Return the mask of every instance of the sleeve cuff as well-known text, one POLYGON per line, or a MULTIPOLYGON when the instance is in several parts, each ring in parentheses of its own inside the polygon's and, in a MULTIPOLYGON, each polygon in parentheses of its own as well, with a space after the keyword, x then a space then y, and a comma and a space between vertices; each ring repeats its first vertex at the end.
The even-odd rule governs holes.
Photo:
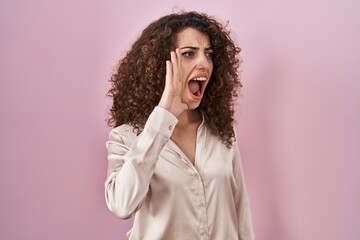
POLYGON ((146 123, 144 128, 150 128, 158 132, 162 135, 166 137, 170 138, 171 135, 178 121, 178 119, 171 113, 163 108, 159 106, 156 106, 153 111, 150 115, 146 123))

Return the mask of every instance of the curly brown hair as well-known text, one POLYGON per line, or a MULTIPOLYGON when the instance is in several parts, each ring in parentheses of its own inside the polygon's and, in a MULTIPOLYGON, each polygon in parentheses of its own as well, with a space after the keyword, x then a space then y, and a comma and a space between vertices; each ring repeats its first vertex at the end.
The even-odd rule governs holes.
POLYGON ((230 37, 230 33, 225 26, 206 14, 194 12, 184 12, 167 15, 152 23, 145 29, 124 58, 119 61, 116 72, 112 76, 110 80, 112 86, 107 95, 113 99, 113 104, 110 110, 111 116, 108 120, 108 124, 115 127, 124 124, 132 125, 136 134, 140 133, 153 109, 159 103, 165 84, 166 62, 170 57, 170 52, 174 50, 176 42, 176 34, 185 28, 190 27, 208 35, 214 53, 213 57, 214 69, 202 100, 198 108, 204 117, 205 123, 210 129, 212 133, 216 136, 228 147, 232 145, 235 136, 233 127, 234 101, 238 94, 238 89, 241 85, 237 70, 240 63, 238 56, 241 50, 230 37))

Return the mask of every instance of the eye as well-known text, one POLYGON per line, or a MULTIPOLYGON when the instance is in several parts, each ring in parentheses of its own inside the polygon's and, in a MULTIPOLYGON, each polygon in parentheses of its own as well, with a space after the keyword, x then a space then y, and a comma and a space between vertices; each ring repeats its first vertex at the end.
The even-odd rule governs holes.
POLYGON ((196 54, 192 51, 185 51, 187 52, 183 52, 182 55, 182 56, 189 57, 193 56, 196 54))
POLYGON ((205 53, 208 58, 213 58, 214 54, 214 52, 210 51, 212 52, 209 52, 205 53))

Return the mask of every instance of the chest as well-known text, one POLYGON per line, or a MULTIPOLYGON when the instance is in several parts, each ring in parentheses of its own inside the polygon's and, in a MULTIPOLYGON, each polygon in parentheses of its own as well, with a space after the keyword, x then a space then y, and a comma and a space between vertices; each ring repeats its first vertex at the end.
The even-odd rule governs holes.
POLYGON ((202 141, 199 141, 196 151, 196 159, 195 164, 189 164, 189 157, 184 155, 185 153, 179 151, 179 147, 172 143, 167 144, 164 148, 157 163, 152 182, 153 186, 152 190, 159 188, 159 192, 164 194, 167 192, 180 191, 180 192, 189 190, 191 192, 196 190, 197 193, 213 191, 221 193, 225 189, 232 189, 234 186, 234 176, 232 154, 228 151, 222 151, 216 146, 202 144, 202 141))
POLYGON ((197 133, 196 128, 191 128, 186 130, 180 129, 175 129, 171 137, 171 139, 177 146, 192 164, 194 165, 195 161, 196 151, 197 146, 196 143, 197 137, 197 133))

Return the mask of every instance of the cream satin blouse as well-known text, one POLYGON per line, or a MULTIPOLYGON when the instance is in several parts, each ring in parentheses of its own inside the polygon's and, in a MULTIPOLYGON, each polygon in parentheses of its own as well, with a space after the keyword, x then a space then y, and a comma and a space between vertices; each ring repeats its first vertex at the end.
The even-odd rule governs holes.
POLYGON ((249 205, 238 146, 235 141, 233 148, 229 149, 217 139, 203 123, 198 128, 195 161, 194 166, 170 138, 177 121, 176 117, 160 107, 155 107, 140 135, 134 134, 130 125, 122 125, 112 130, 109 135, 109 139, 106 144, 108 151, 108 176, 105 183, 105 197, 108 208, 119 217, 125 219, 135 214, 133 226, 127 235, 128 239, 133 240, 231 240, 239 239, 244 240, 254 240, 249 205))

